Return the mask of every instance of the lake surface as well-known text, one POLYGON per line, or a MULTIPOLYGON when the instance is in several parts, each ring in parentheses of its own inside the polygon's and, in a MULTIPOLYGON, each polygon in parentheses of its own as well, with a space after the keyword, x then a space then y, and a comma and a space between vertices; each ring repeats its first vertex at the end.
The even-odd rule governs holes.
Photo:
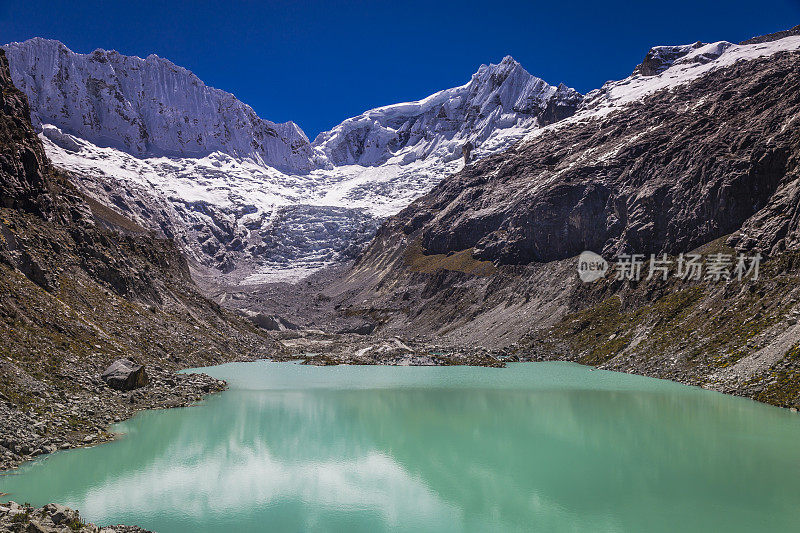
POLYGON ((79 509, 85 519, 102 523, 132 523, 162 532, 233 531, 685 531, 783 531, 800 529, 800 415, 757 403, 668 382, 561 363, 517 363, 503 369, 460 367, 304 366, 292 363, 259 362, 224 365, 203 371, 229 381, 231 389, 193 407, 142 413, 114 428, 126 436, 93 448, 58 452, 25 466, 17 475, 0 476, 0 491, 12 493, 4 498, 39 505, 54 501, 79 509))

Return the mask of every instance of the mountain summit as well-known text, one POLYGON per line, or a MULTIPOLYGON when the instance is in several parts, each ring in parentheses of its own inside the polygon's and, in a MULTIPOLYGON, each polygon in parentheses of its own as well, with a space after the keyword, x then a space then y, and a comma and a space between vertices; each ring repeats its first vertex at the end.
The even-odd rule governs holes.
POLYGON ((100 49, 88 54, 74 53, 59 41, 34 38, 21 43, 11 43, 4 48, 11 64, 13 83, 28 96, 32 110, 32 120, 35 127, 50 124, 99 146, 117 148, 136 156, 200 157, 218 151, 241 157, 248 157, 273 167, 290 171, 306 171, 315 166, 313 150, 301 129, 292 122, 278 124, 259 118, 252 108, 224 91, 207 86, 191 72, 161 57, 150 55, 145 59, 100 49))
POLYGON ((352 256, 373 234, 380 219, 395 213, 461 167, 462 150, 469 142, 476 160, 508 147, 537 127, 573 114, 583 97, 563 85, 555 87, 530 74, 509 55, 498 64, 482 65, 465 85, 441 91, 422 100, 373 109, 344 122, 310 143, 300 128, 292 122, 277 124, 264 119, 229 93, 209 87, 189 71, 153 54, 144 59, 98 49, 89 54, 74 53, 58 41, 37 38, 5 46, 14 82, 30 99, 32 120, 52 161, 58 166, 74 173, 76 183, 86 194, 115 208, 145 227, 177 241, 193 260, 239 283, 296 275, 352 256))
POLYGON ((461 157, 461 147, 468 141, 477 147, 487 143, 487 152, 494 150, 503 144, 499 131, 511 128, 529 129, 551 123, 573 114, 582 98, 578 92, 563 85, 555 87, 530 74, 511 56, 507 56, 498 64, 482 65, 467 84, 438 92, 421 100, 376 108, 346 120, 331 130, 320 134, 314 142, 334 165, 358 164, 372 166, 390 161, 402 164, 434 155, 449 160, 461 157))

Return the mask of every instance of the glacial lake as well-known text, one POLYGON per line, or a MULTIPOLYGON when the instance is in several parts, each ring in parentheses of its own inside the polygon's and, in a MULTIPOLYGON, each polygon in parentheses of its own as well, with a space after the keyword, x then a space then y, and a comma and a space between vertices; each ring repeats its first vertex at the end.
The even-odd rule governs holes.
POLYGON ((116 441, 91 448, 59 452, 32 462, 13 474, 0 477, 0 490, 11 494, 2 498, 39 505, 55 501, 80 510, 84 519, 104 524, 131 523, 160 532, 301 531, 359 532, 392 531, 608 531, 800 531, 800 415, 747 400, 668 382, 563 363, 516 363, 502 369, 465 367, 305 366, 293 363, 256 362, 224 365, 202 370, 230 382, 230 390, 189 408, 145 412, 113 428, 126 435, 116 441))

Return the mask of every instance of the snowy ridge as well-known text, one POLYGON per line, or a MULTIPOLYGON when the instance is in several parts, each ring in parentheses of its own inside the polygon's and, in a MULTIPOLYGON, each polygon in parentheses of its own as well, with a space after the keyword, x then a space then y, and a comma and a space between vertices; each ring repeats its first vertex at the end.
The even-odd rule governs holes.
POLYGON ((781 52, 800 50, 800 36, 793 35, 776 40, 753 44, 734 44, 726 41, 685 45, 653 47, 646 57, 644 62, 636 67, 631 76, 617 81, 608 81, 600 88, 588 92, 573 115, 556 123, 528 131, 524 136, 524 140, 530 141, 546 131, 572 127, 573 123, 599 119, 625 106, 639 101, 656 92, 673 88, 688 83, 713 70, 730 66, 739 61, 746 61, 768 56, 781 52), (643 66, 650 57, 656 57, 663 63, 657 70, 657 74, 643 74, 643 66))
POLYGON ((253 110, 229 93, 207 86, 191 72, 155 55, 151 55, 144 59, 99 49, 89 54, 76 54, 58 41, 36 38, 20 43, 12 43, 3 47, 10 61, 13 82, 29 97, 34 125, 51 124, 100 146, 110 146, 138 156, 198 157, 217 151, 289 171, 306 171, 318 166, 315 153, 302 130, 291 122, 278 124, 259 118, 253 110))
POLYGON ((547 129, 568 127, 576 121, 594 120, 652 93, 688 82, 713 69, 786 50, 800 50, 800 37, 794 36, 762 44, 736 45, 725 42, 654 48, 629 78, 607 83, 584 98, 564 85, 554 87, 529 74, 509 56, 498 65, 482 65, 468 83, 416 101, 377 108, 354 117, 319 135, 312 145, 294 123, 276 125, 257 117, 251 109, 227 93, 206 87, 193 74, 153 55, 144 60, 103 51, 88 55, 73 54, 59 43, 40 39, 7 46, 14 80, 29 97, 47 154, 57 166, 73 171, 77 186, 145 226, 177 240, 196 262, 216 269, 231 283, 295 280, 324 266, 352 257, 372 236, 382 218, 393 215, 463 166, 460 149, 468 142, 474 144, 473 157, 482 158, 547 129), (181 95, 164 114, 152 111, 167 88, 181 95), (125 78, 135 78, 140 97, 131 97, 124 85, 125 78), (257 132, 274 131, 264 143, 250 144, 257 132), (196 127, 202 143, 185 142, 196 127), (163 83, 143 72, 150 69, 165 77, 163 83), (64 72, 80 72, 64 81, 64 72))
POLYGON ((438 92, 422 100, 380 107, 346 120, 330 131, 321 133, 314 142, 334 165, 357 165, 405 164, 432 156, 447 161, 461 157, 461 149, 467 141, 478 147, 487 144, 495 151, 511 144, 515 140, 497 133, 511 129, 526 130, 558 120, 573 113, 582 96, 564 85, 554 87, 530 74, 509 55, 499 64, 482 65, 467 84, 438 92))
POLYGON ((685 84, 713 70, 733 65, 737 61, 751 60, 781 52, 800 49, 800 36, 792 36, 760 44, 738 45, 725 41, 706 44, 701 43, 671 47, 655 47, 648 55, 656 53, 664 63, 655 75, 646 75, 642 73, 641 64, 630 77, 618 81, 609 81, 601 88, 588 93, 573 120, 587 118, 593 115, 609 113, 618 107, 635 102, 657 91, 685 84))

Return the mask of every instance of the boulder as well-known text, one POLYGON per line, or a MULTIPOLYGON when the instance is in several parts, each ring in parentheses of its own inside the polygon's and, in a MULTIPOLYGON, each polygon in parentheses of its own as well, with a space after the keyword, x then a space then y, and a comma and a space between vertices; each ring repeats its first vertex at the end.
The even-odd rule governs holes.
POLYGON ((269 331, 277 331, 296 330, 300 328, 297 325, 281 317, 274 315, 267 315, 260 313, 249 312, 245 314, 253 324, 262 329, 269 331))
POLYGON ((70 509, 61 505, 51 503, 45 506, 44 509, 47 515, 49 515, 54 524, 58 525, 73 518, 75 513, 70 509))
POLYGON ((48 528, 43 525, 35 520, 31 520, 25 529, 26 533, 49 533, 57 531, 52 528, 48 528))
POLYGON ((147 375, 143 366, 127 359, 118 359, 111 364, 102 375, 101 377, 108 386, 117 390, 126 391, 132 390, 147 385, 148 381, 147 375))

